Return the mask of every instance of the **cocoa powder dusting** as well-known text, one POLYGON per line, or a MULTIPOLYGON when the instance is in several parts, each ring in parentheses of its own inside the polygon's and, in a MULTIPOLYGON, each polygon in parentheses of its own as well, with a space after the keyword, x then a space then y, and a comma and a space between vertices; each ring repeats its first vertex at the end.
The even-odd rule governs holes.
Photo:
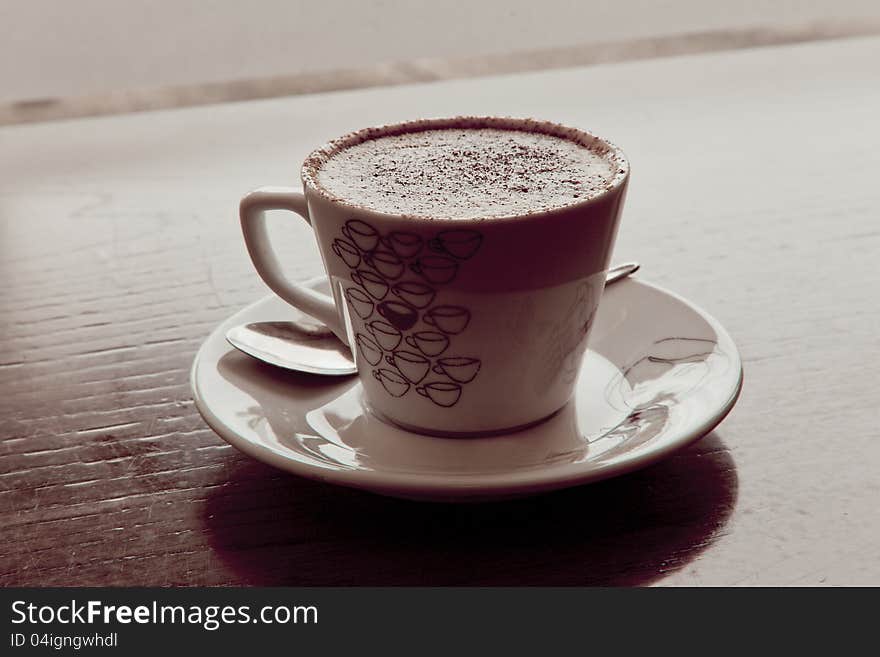
POLYGON ((619 162, 604 149, 585 145, 564 137, 536 131, 489 127, 444 127, 393 134, 378 134, 328 155, 314 171, 316 181, 327 195, 350 204, 381 212, 428 218, 471 219, 514 216, 562 207, 587 200, 603 192, 621 172, 619 162))

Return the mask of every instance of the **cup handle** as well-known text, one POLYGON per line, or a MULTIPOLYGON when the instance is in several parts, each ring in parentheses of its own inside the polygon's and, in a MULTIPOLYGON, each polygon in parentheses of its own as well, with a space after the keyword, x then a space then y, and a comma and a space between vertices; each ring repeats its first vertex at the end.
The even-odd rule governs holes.
POLYGON ((433 372, 440 375, 447 375, 444 369, 439 365, 435 365, 432 369, 433 372))
POLYGON ((431 315, 423 315, 422 320, 426 323, 436 328, 436 325, 431 315))
MULTIPOLYGON (((418 346, 415 340, 412 336, 406 336, 405 341, 409 346, 413 348, 418 349, 418 346)), ((420 348, 419 351, 421 351, 420 348)))
POLYGON ((332 298, 301 285, 289 282, 283 275, 280 264, 270 242, 266 226, 266 211, 278 209, 289 210, 301 216, 311 225, 305 195, 287 188, 273 187, 262 187, 251 192, 242 198, 240 205, 240 219, 246 247, 257 272, 270 289, 286 302, 325 324, 344 344, 349 345, 345 329, 332 298))
POLYGON ((424 386, 420 386, 416 388, 416 392, 420 395, 427 398, 429 396, 425 387, 424 386))

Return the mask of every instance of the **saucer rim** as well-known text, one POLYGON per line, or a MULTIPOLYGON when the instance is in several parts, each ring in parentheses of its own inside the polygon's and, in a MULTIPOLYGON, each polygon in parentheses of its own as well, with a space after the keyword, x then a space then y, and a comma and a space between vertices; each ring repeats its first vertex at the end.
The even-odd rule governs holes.
MULTIPOLYGON (((740 397, 744 380, 742 358, 731 336, 715 317, 684 297, 661 286, 633 277, 615 284, 625 288, 630 285, 644 286, 669 297, 690 308, 709 324, 718 337, 717 342, 731 359, 731 366, 737 369, 737 379, 729 398, 709 414, 706 419, 692 428, 646 449, 638 449, 605 463, 586 461, 518 472, 439 474, 322 466, 291 459, 267 447, 239 435, 218 418, 205 401, 197 383, 197 373, 207 346, 218 337, 227 345, 223 336, 229 325, 254 307, 264 303, 277 295, 269 294, 247 305, 221 322, 201 343, 191 366, 189 379, 195 405, 207 425, 226 442, 245 454, 279 469, 316 481, 396 496, 422 499, 428 495, 440 500, 482 497, 495 499, 500 497, 526 495, 596 482, 635 471, 662 460, 702 438, 715 429, 729 414, 740 397)), ((310 287, 326 282, 326 277, 319 276, 304 282, 310 287)), ((443 439, 419 434, 395 427, 418 438, 443 439)), ((478 438, 464 440, 491 440, 496 437, 478 438)))

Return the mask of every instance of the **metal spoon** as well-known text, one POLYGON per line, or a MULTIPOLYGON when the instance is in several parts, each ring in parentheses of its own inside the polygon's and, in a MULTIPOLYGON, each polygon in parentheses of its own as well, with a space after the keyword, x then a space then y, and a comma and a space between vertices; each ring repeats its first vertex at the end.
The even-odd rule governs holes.
MULTIPOLYGON (((357 370, 350 349, 322 324, 316 320, 306 317, 296 321, 259 322, 235 326, 227 331, 226 338, 231 345, 243 352, 261 361, 289 370, 329 376, 339 376, 355 374, 357 370)), ((619 265, 609 270, 606 276, 606 286, 625 278, 637 271, 641 265, 633 262, 619 265)))

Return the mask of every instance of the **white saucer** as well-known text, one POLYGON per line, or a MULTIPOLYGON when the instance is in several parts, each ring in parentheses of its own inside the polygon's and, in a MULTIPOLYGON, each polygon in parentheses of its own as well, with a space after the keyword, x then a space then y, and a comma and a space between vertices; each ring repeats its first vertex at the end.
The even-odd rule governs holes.
MULTIPOLYGON (((507 435, 482 438, 440 438, 414 434, 383 422, 364 410, 357 378, 339 379, 284 371, 259 362, 233 349, 223 338, 228 327, 239 323, 288 319, 297 313, 274 295, 250 305, 220 325, 200 347, 190 375, 196 405, 207 423, 226 441, 252 457, 300 476, 398 497, 450 501, 470 501, 515 497, 593 482, 644 467, 667 456, 710 432, 735 405, 742 383, 742 364, 733 340, 716 320, 677 295, 633 278, 611 285, 604 294, 574 399, 562 411, 542 424, 507 435)), ((314 287, 326 285, 316 279, 314 287)))

